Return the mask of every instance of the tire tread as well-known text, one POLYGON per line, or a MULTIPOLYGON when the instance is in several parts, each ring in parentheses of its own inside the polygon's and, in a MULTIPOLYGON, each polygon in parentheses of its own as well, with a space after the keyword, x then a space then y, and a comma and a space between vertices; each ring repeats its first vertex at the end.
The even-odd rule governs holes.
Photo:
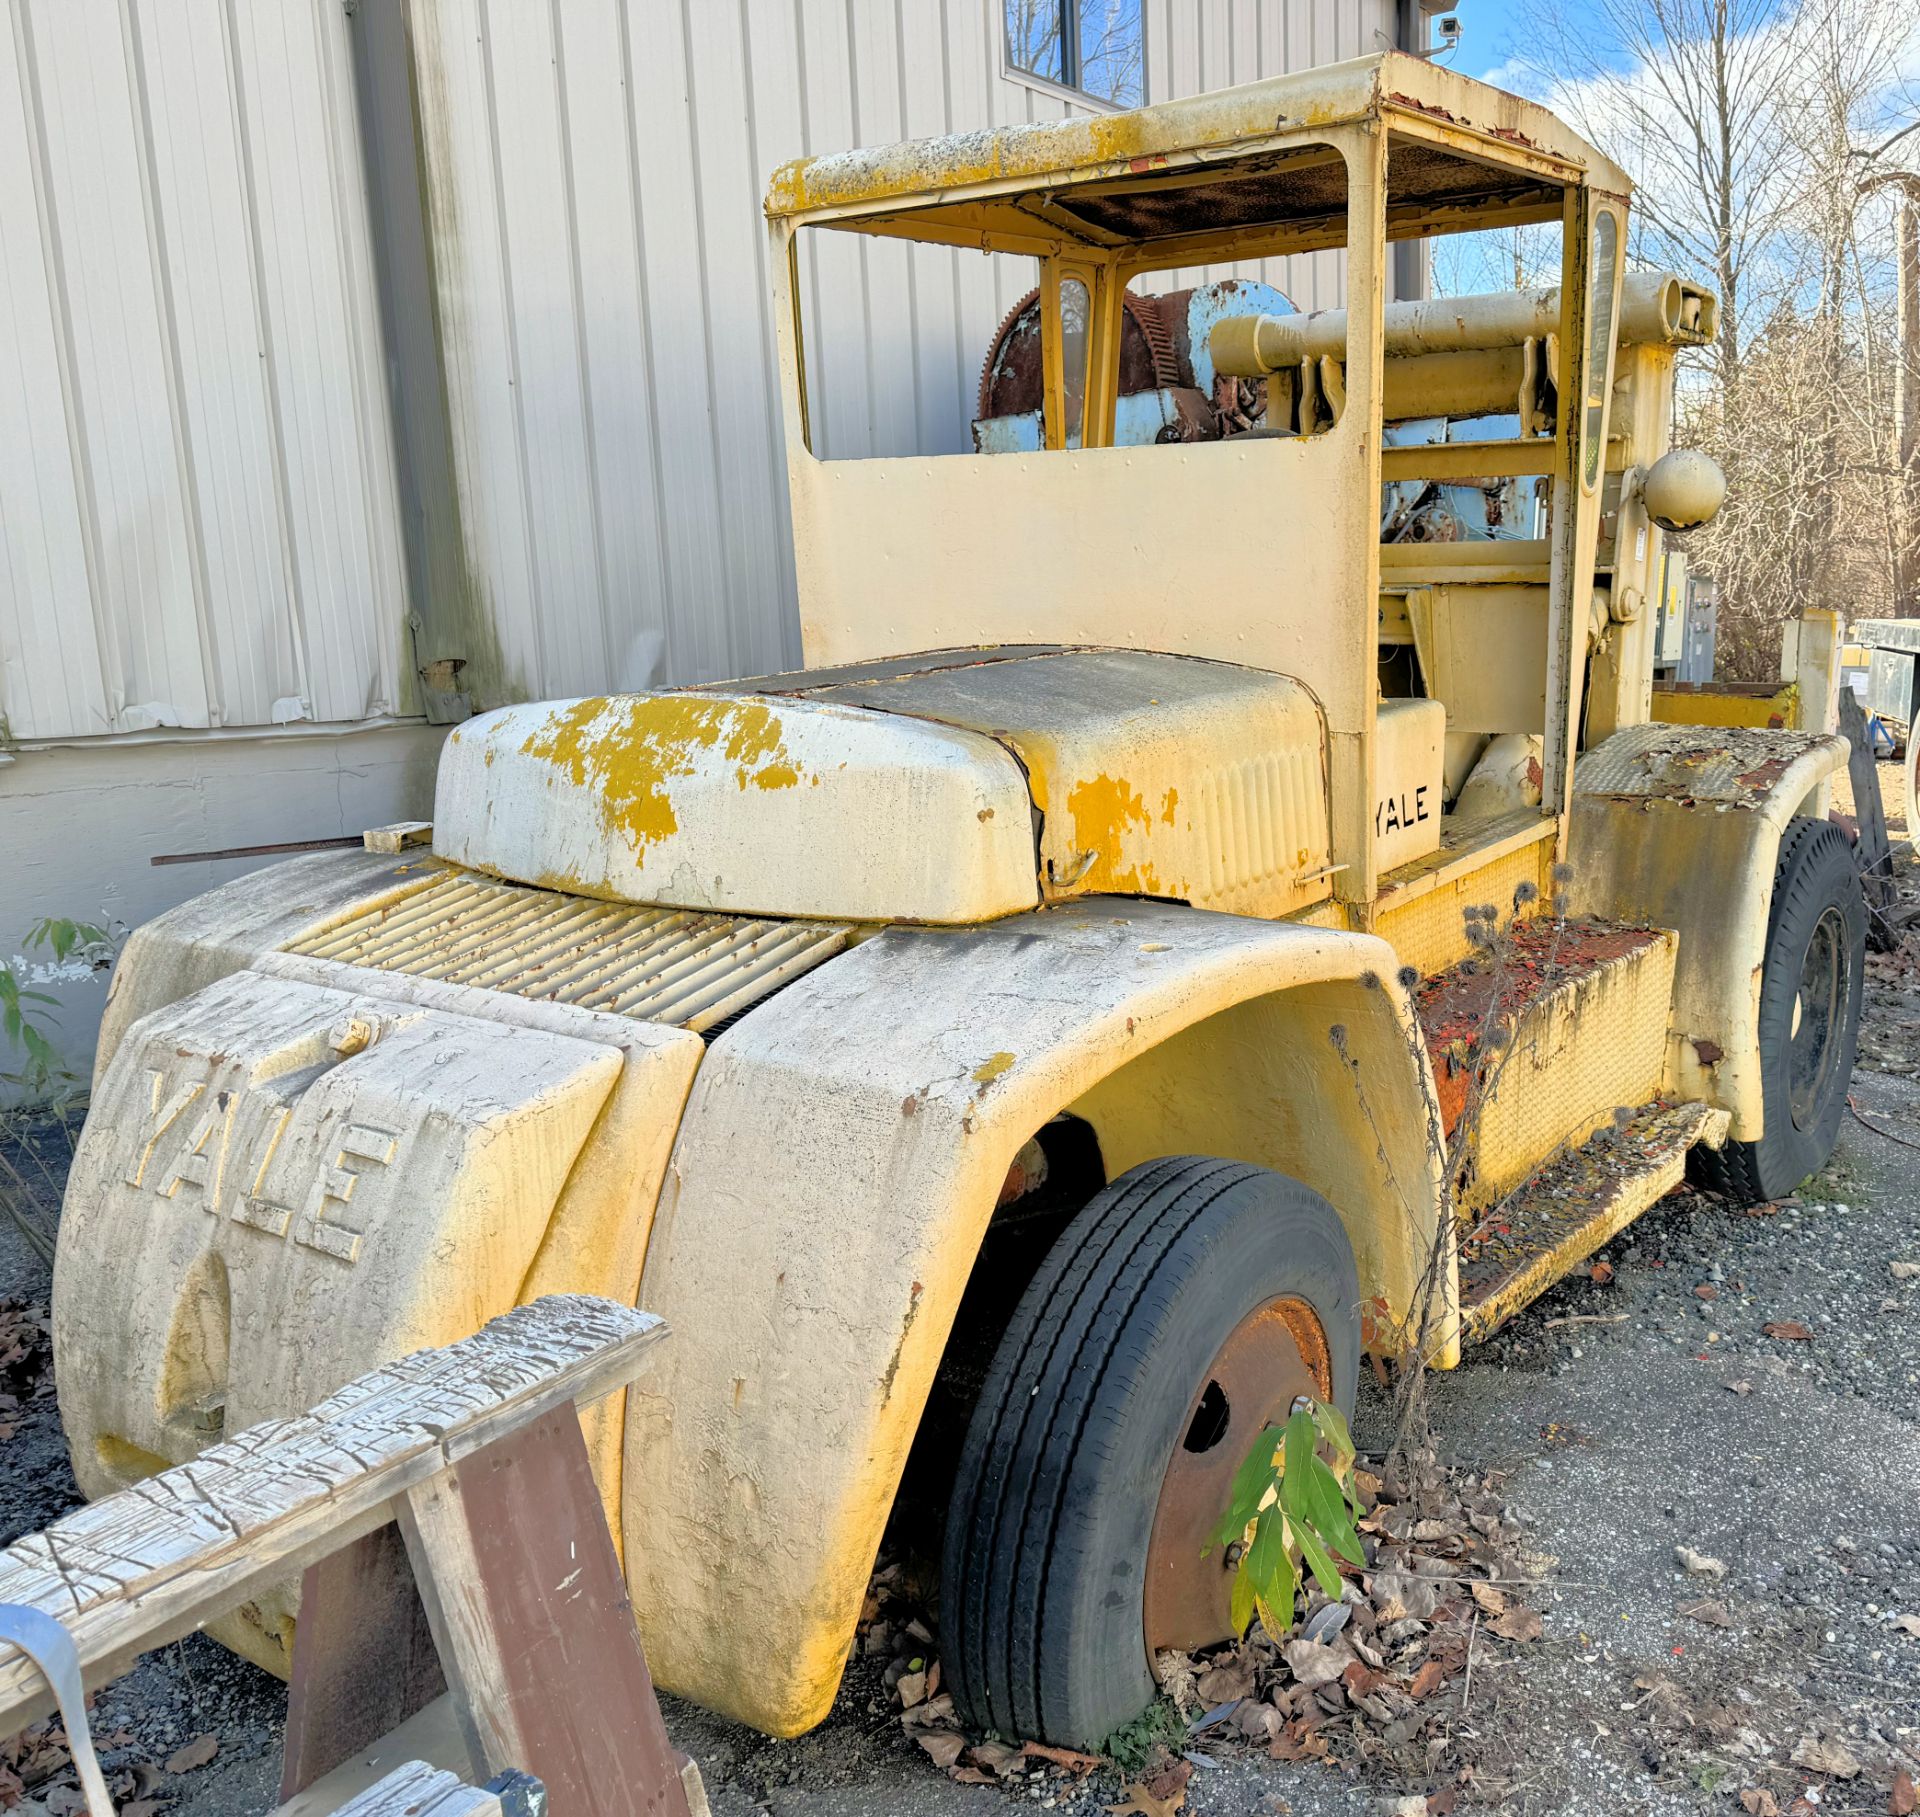
MULTIPOLYGON (((1111 1480, 1124 1449, 1129 1409, 1124 1390, 1153 1343, 1153 1318, 1141 1308, 1189 1290, 1205 1253, 1183 1241, 1219 1200, 1245 1182, 1278 1178, 1246 1163, 1182 1155, 1153 1162, 1122 1176, 1093 1200, 1049 1252, 1019 1304, 991 1366, 963 1445, 943 1550, 942 1628, 949 1683, 967 1720, 1009 1737, 1098 1740, 1070 1733, 1075 1728, 1073 1666, 1059 1638, 1074 1626, 1065 1602, 1090 1573, 1097 1549, 1081 1514, 1066 1523, 1079 1483, 1111 1480)), ((1313 1200, 1339 1232, 1330 1207, 1290 1180, 1285 1185, 1313 1200)), ((1342 1232, 1338 1241, 1349 1275, 1353 1264, 1342 1232)))

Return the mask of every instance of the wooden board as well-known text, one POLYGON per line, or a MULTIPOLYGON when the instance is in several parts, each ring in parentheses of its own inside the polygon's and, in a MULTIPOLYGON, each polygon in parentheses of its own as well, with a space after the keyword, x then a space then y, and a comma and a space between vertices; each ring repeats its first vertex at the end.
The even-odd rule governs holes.
POLYGON ((421 1761, 411 1761, 401 1766, 338 1808, 334 1817, 500 1817, 502 1803, 493 1793, 466 1784, 451 1773, 436 1769, 421 1761))
MULTIPOLYGON (((32 1605, 64 1622, 77 1645, 87 1686, 104 1684, 143 1652, 197 1628, 209 1613, 228 1608, 391 1519, 395 1499, 528 1421, 600 1395, 632 1380, 664 1326, 655 1316, 587 1296, 553 1296, 511 1311, 462 1343, 412 1356, 360 1377, 305 1415, 251 1427, 193 1460, 88 1506, 0 1553, 0 1600, 32 1605)), ((0 1734, 11 1734, 54 1707, 38 1668, 15 1649, 0 1650, 0 1734)))
POLYGON ((689 1804, 679 1761, 667 1738, 576 1416, 559 1408, 410 1493, 401 1524, 479 1779, 512 1765, 545 1783, 553 1809, 577 1817, 687 1817, 689 1804))
POLYGON ((307 1568, 302 1585, 284 1739, 280 1798, 284 1801, 380 1739, 446 1691, 446 1681, 399 1529, 388 1523, 307 1568))

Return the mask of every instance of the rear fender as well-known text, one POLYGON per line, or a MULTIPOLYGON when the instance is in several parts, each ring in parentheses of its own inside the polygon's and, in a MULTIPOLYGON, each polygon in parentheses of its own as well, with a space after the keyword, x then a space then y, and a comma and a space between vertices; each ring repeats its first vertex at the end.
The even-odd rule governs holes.
POLYGON ((671 1320, 676 1341, 629 1398, 625 1511, 629 1584, 656 1676, 668 1687, 774 1734, 801 1733, 829 1711, 904 1461, 1001 1184, 1021 1144, 1060 1110, 1080 1108, 1124 1162, 1164 1141, 1286 1166, 1326 1193, 1347 1220, 1362 1259, 1363 1292, 1404 1313, 1439 1213, 1440 1179, 1432 1082, 1390 948, 1378 939, 1138 902, 1096 902, 961 931, 890 929, 797 982, 716 1040, 689 1098, 648 1252, 640 1303, 671 1320))
POLYGON ((1732 1112, 1731 1138, 1757 1141, 1764 1129, 1758 1011, 1776 860, 1789 821, 1811 804, 1820 785, 1847 760, 1849 745, 1837 735, 1649 723, 1624 729, 1581 757, 1576 770, 1569 846, 1572 874, 1564 897, 1570 913, 1640 921, 1679 933, 1664 1089, 1679 1098, 1700 1100, 1732 1112))

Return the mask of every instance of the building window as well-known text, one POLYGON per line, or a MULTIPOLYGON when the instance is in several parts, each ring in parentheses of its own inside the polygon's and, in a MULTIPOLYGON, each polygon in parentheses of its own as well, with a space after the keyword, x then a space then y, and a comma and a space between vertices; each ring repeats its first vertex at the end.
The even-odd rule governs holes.
POLYGON ((1145 100, 1143 0, 1003 0, 1009 71, 1075 91, 1095 100, 1125 108, 1138 106, 1145 100))

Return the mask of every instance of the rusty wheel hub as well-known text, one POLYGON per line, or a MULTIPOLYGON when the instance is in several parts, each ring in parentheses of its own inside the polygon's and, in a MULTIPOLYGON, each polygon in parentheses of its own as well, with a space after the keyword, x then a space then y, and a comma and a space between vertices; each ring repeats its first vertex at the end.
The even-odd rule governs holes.
POLYGON ((1230 1556, 1216 1546, 1203 1553, 1226 1508, 1232 1480, 1256 1436, 1267 1424, 1284 1424, 1298 1396, 1325 1398, 1332 1392, 1328 1339, 1314 1311, 1302 1300, 1279 1296, 1252 1310, 1231 1332, 1199 1380, 1160 1489, 1146 1562, 1143 1628, 1150 1656, 1163 1649, 1193 1650, 1230 1636, 1230 1556))

